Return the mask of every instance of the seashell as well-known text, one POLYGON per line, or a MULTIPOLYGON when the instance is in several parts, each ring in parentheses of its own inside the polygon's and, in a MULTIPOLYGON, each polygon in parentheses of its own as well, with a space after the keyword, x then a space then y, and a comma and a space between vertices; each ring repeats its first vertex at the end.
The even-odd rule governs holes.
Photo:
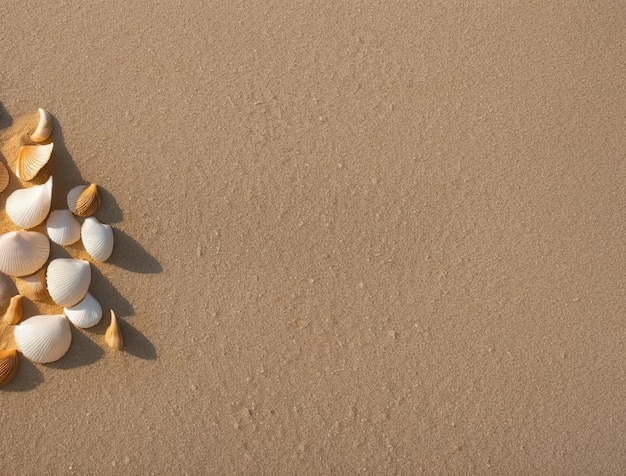
POLYGON ((110 256, 112 252, 114 243, 114 239, 112 227, 101 223, 94 217, 87 217, 84 222, 81 229, 81 235, 84 246, 86 250, 93 259, 99 261, 106 261, 110 256))
POLYGON ((0 350, 0 388, 12 381, 18 370, 19 366, 19 358, 18 353, 16 349, 9 350, 0 350))
POLYGON ((59 359, 66 353, 70 346, 72 338, 71 329, 68 320, 62 315, 37 315, 26 320, 14 328, 14 334, 15 340, 19 348, 26 358, 34 362, 41 363, 47 363, 55 361, 59 359))
POLYGON ((9 325, 16 325, 21 321, 23 316, 22 299, 22 295, 15 295, 11 300, 8 308, 5 314, 4 318, 4 322, 9 325))
POLYGON ((12 297, 18 293, 15 285, 13 281, 6 274, 0 273, 0 313, 7 309, 10 303, 12 297))
POLYGON ((70 210, 55 210, 51 212, 46 223, 46 226, 49 238, 55 243, 65 246, 72 244, 78 241, 80 238, 81 227, 79 222, 74 217, 70 210))
POLYGON ((85 185, 80 185, 72 188, 68 194, 67 199, 68 208, 76 215, 83 217, 91 216, 97 212, 101 203, 100 195, 96 184, 94 183, 87 186, 85 185))
POLYGON ((111 322, 105 333, 105 340, 108 345, 113 349, 118 350, 123 347, 123 336, 119 327, 116 316, 113 310, 111 310, 111 322))
POLYGON ((102 309, 100 303, 88 292, 83 300, 74 306, 64 308, 64 313, 74 325, 80 328, 89 328, 95 326, 100 322, 102 315, 102 309))
POLYGON ((83 260, 63 258, 51 260, 48 266, 46 276, 48 291, 54 302, 59 305, 66 307, 73 306, 82 300, 87 293, 91 279, 91 270, 89 262, 83 260))
POLYGON ((46 165, 50 158, 53 147, 53 142, 45 145, 36 145, 22 146, 19 151, 16 169, 16 173, 17 177, 23 180, 28 181, 32 180, 42 168, 46 165))
POLYGON ((49 296, 46 284, 46 271, 43 269, 32 275, 16 279, 16 283, 20 294, 34 301, 42 301, 47 300, 49 296))
POLYGON ((8 170, 4 165, 4 164, 0 163, 0 192, 4 191, 8 185, 9 183, 10 178, 8 170))
POLYGON ((52 194, 53 177, 51 175, 48 180, 43 184, 23 189, 16 190, 7 198, 6 205, 6 210, 8 215, 15 224, 26 229, 35 227, 45 220, 50 210, 52 194))
POLYGON ((38 232, 21 230, 6 233, 0 236, 0 272, 13 276, 23 276, 33 274, 43 266, 49 257, 50 249, 50 242, 46 236, 38 232))
POLYGON ((49 112, 42 108, 38 108, 39 116, 39 121, 37 126, 35 130, 30 137, 31 141, 39 143, 48 139, 52 132, 52 117, 49 112))

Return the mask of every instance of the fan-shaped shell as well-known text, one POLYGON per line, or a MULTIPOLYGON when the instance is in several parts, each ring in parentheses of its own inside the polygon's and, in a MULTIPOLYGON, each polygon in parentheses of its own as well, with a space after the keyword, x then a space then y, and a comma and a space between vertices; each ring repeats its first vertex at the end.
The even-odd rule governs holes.
POLYGON ((31 140, 38 143, 47 140, 50 136, 52 132, 52 117, 49 112, 42 108, 38 108, 39 117, 39 121, 37 126, 35 130, 30 137, 31 140))
POLYGON ((46 165, 50 158, 53 148, 53 142, 45 145, 34 145, 22 146, 20 149, 17 162, 16 173, 17 177, 23 180, 28 181, 32 180, 42 168, 46 165))
POLYGON ((84 299, 74 306, 64 308, 64 313, 75 326, 82 328, 87 328, 92 327, 99 323, 102 317, 102 309, 100 303, 89 293, 87 293, 84 299))
POLYGON ((89 262, 83 260, 63 258, 51 260, 48 266, 46 276, 48 291, 54 302, 61 306, 68 307, 73 306, 82 300, 87 293, 91 279, 91 270, 89 262))
POLYGON ((50 242, 46 236, 37 232, 23 230, 10 232, 0 235, 0 272, 13 276, 23 276, 33 274, 43 266, 49 257, 50 249, 50 242))
POLYGON ((101 223, 94 217, 87 217, 84 222, 81 229, 81 237, 86 250, 94 260, 101 261, 106 261, 110 256, 112 252, 114 243, 114 239, 112 227, 101 223))
POLYGON ((80 185, 73 188, 68 192, 67 201, 68 208, 77 216, 86 217, 95 214, 99 209, 101 202, 99 191, 96 184, 93 183, 89 185, 80 185))
POLYGON ((4 191, 8 185, 9 183, 10 178, 8 170, 4 165, 4 164, 0 163, 0 192, 4 191))
POLYGON ((7 384, 13 379, 17 372, 19 367, 19 358, 18 353, 16 349, 10 350, 0 350, 0 388, 7 384))
POLYGON ((53 177, 51 175, 45 184, 38 185, 28 188, 16 190, 7 198, 6 205, 6 210, 8 215, 15 224, 26 229, 35 227, 45 220, 50 210, 52 194, 53 177))
POLYGON ((49 298, 46 282, 46 270, 43 269, 32 275, 16 279, 16 284, 20 294, 34 301, 43 301, 49 298))
POLYGON ((12 297, 19 293, 14 283, 6 274, 0 273, 0 312, 4 312, 8 307, 10 303, 12 297))
POLYGON ((81 229, 81 225, 74 217, 70 210, 64 209, 66 210, 55 210, 51 212, 46 223, 46 226, 49 238, 54 242, 60 245, 66 246, 74 243, 80 239, 81 229))
POLYGON ((41 363, 47 363, 55 361, 59 359, 66 353, 70 346, 72 338, 70 326, 68 320, 62 315, 38 315, 30 318, 15 327, 14 332, 15 340, 19 348, 26 358, 34 362, 41 363))

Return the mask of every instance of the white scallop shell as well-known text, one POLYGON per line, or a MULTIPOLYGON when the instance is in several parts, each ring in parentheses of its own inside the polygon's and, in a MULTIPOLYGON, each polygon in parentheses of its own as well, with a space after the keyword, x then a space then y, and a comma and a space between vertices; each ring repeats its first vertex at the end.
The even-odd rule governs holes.
POLYGON ((17 345, 26 358, 34 362, 41 363, 47 363, 55 361, 59 359, 66 353, 70 346, 72 338, 70 325, 67 319, 62 315, 38 315, 30 318, 15 326, 14 334, 17 345))
POLYGON ((35 227, 44 221, 50 210, 52 194, 53 177, 51 175, 46 183, 28 188, 16 190, 7 198, 6 205, 6 210, 8 215, 15 224, 26 229, 35 227))
POLYGON ((72 188, 68 193, 67 198, 67 202, 68 208, 72 213, 76 215, 77 211, 76 207, 78 198, 83 191, 87 188, 87 185, 79 185, 72 188))
POLYGON ((60 245, 66 246, 77 242, 80 238, 81 225, 74 217, 70 210, 55 210, 50 213, 46 225, 49 238, 54 242, 60 245))
POLYGON ((94 217, 87 217, 84 222, 81 229, 81 237, 86 250, 94 260, 101 261, 106 261, 110 256, 112 252, 114 243, 114 239, 112 227, 101 223, 94 217))
POLYGON ((49 256, 50 250, 50 242, 46 236, 37 232, 23 230, 10 232, 0 235, 0 272, 13 276, 23 276, 33 274, 44 265, 49 256))
POLYGON ((89 293, 87 293, 84 299, 74 306, 64 308, 64 313, 75 326, 82 328, 87 328, 92 327, 98 324, 102 317, 102 309, 100 303, 89 293))
POLYGON ((83 260, 63 258, 51 260, 48 266, 46 276, 48 291, 54 302, 61 306, 68 307, 73 306, 82 300, 87 293, 91 279, 91 270, 89 262, 83 260))

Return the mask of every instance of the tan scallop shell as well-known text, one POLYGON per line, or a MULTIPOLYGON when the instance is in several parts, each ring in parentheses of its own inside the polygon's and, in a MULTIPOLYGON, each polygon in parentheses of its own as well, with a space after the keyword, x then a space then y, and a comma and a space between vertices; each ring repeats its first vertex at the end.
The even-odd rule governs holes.
POLYGON ((19 366, 19 358, 18 353, 16 349, 10 350, 0 350, 0 388, 12 381, 18 370, 19 366))
POLYGON ((4 191, 8 185, 9 183, 10 178, 8 170, 4 164, 0 163, 0 192, 4 191))
POLYGON ((123 336, 119 327, 116 316, 113 310, 111 310, 111 322, 105 333, 105 340, 108 345, 113 349, 118 350, 123 347, 123 336))
POLYGON ((101 200, 97 185, 93 183, 89 185, 80 185, 73 188, 68 192, 67 199, 67 203, 68 207, 75 215, 83 217, 91 216, 97 212, 101 204, 101 200))
POLYGON ((16 278, 16 284, 20 294, 34 301, 43 301, 47 300, 49 296, 46 283, 46 269, 41 269, 40 271, 32 275, 19 278, 16 278))
POLYGON ((38 108, 39 116, 39 121, 37 126, 35 130, 30 137, 31 141, 39 143, 48 139, 52 132, 52 117, 49 112, 42 108, 38 108))
POLYGON ((34 145, 22 146, 19 152, 16 169, 16 173, 17 177, 23 180, 28 181, 32 180, 42 168, 46 165, 50 158, 53 148, 53 142, 45 145, 34 145))
POLYGON ((50 241, 46 236, 37 232, 20 230, 22 231, 13 231, 0 235, 0 272, 12 276, 24 276, 32 274, 39 270, 46 262, 50 253, 50 241))
POLYGON ((16 325, 21 321, 23 316, 22 299, 22 295, 15 295, 11 300, 8 308, 5 314, 4 318, 4 322, 9 325, 16 325))

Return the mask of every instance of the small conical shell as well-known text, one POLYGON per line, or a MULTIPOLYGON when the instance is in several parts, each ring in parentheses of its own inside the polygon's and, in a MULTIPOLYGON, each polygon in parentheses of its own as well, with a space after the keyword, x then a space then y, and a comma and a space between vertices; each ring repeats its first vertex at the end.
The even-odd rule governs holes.
POLYGON ((5 314, 4 318, 4 322, 8 325, 16 325, 21 321, 23 316, 22 299, 22 295, 15 295, 11 300, 8 308, 5 314))
POLYGON ((16 173, 17 177, 23 180, 28 181, 32 180, 47 163, 49 161, 53 148, 53 142, 45 145, 36 145, 22 146, 20 149, 17 162, 16 173))
POLYGON ((14 332, 15 340, 19 348, 26 358, 34 362, 41 363, 47 363, 55 361, 59 359, 66 353, 70 346, 72 338, 69 322, 63 315, 38 315, 30 318, 15 327, 14 332))
POLYGON ((53 178, 51 175, 48 180, 43 184, 23 189, 16 190, 7 198, 6 205, 6 210, 8 215, 15 224, 26 229, 35 227, 44 221, 50 210, 52 194, 53 178))
POLYGON ((0 350, 0 388, 12 381, 18 370, 19 366, 19 358, 18 353, 16 349, 10 350, 0 350))
POLYGON ((4 312, 8 307, 13 296, 17 294, 17 289, 13 281, 6 274, 0 273, 0 312, 4 312))
POLYGON ((105 333, 105 340, 108 345, 113 349, 118 350, 123 347, 123 336, 119 327, 116 316, 113 310, 111 310, 111 322, 105 333))
POLYGON ((101 223, 94 217, 87 217, 84 222, 81 229, 81 237, 86 250, 94 260, 103 262, 109 258, 113 250, 114 242, 114 237, 112 227, 101 223))
POLYGON ((11 276, 26 276, 34 273, 42 267, 48 259, 50 251, 50 243, 47 237, 41 233, 23 230, 10 232, 0 235, 0 272, 4 273, 11 276))
POLYGON ((46 283, 46 270, 43 269, 32 275, 16 279, 16 283, 20 294, 34 301, 43 301, 47 300, 49 296, 46 283))
POLYGON ((75 243, 80 239, 81 229, 81 225, 74 217, 70 210, 55 210, 51 212, 46 223, 47 232, 51 241, 60 245, 66 246, 75 243))
POLYGON ((37 126, 35 130, 29 138, 34 142, 40 143, 48 139, 52 132, 52 117, 50 113, 42 108, 38 108, 39 116, 39 121, 37 126))
POLYGON ((5 166, 4 164, 0 163, 0 192, 4 191, 8 185, 9 183, 10 178, 8 170, 5 166))
POLYGON ((95 326, 100 322, 102 315, 102 309, 100 303, 89 293, 87 293, 84 299, 74 306, 64 308, 64 313, 75 326, 81 328, 89 328, 95 326))
POLYGON ((82 260, 75 259, 59 258, 51 261, 48 266, 46 276, 48 291, 54 302, 61 306, 68 307, 73 306, 82 300, 87 293, 91 280, 91 270, 89 262, 82 260))

